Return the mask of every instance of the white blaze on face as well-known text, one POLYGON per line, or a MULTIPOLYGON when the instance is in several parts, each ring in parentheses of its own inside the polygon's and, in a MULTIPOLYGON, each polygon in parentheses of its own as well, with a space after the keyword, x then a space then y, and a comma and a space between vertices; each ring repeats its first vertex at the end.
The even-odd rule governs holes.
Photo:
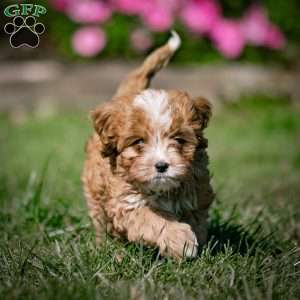
POLYGON ((171 126, 171 111, 170 111, 168 95, 164 90, 159 90, 147 89, 138 95, 134 100, 134 105, 142 109, 146 114, 151 122, 151 126, 154 130, 154 134, 149 142, 150 149, 148 153, 144 155, 148 155, 157 161, 168 161, 168 144, 166 140, 162 140, 162 132, 168 131, 171 126))
POLYGON ((144 110, 152 122, 153 126, 158 127, 170 128, 171 124, 171 116, 169 107, 169 103, 168 94, 163 90, 159 90, 147 89, 140 93, 134 100, 134 105, 144 110))

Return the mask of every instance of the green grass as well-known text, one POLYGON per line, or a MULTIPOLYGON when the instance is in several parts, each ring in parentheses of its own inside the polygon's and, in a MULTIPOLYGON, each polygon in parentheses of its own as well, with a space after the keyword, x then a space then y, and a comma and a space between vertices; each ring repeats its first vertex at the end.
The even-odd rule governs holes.
POLYGON ((300 295, 300 150, 300 125, 299 111, 284 101, 256 96, 227 107, 214 116, 207 132, 214 187, 218 195, 210 213, 210 240, 197 259, 181 262, 160 258, 155 249, 147 249, 139 245, 121 243, 108 237, 106 245, 101 250, 95 247, 93 231, 89 224, 81 187, 80 174, 84 157, 83 146, 90 132, 89 120, 84 113, 59 114, 45 119, 30 117, 20 125, 14 123, 5 115, 0 116, 0 234, 0 299, 206 299, 299 299, 300 295))

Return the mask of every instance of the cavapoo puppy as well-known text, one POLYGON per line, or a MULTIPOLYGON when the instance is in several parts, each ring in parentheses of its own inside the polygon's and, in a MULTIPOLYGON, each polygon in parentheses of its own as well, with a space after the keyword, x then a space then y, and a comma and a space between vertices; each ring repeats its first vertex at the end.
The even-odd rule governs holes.
POLYGON ((100 105, 92 113, 95 132, 86 144, 86 159, 82 178, 89 214, 95 227, 97 241, 101 244, 107 232, 115 236, 135 242, 141 242, 146 245, 158 247, 162 255, 178 258, 196 256, 199 245, 205 243, 207 235, 207 222, 208 210, 214 195, 210 182, 206 149, 207 141, 203 135, 211 114, 210 103, 202 97, 192 98, 186 92, 178 90, 157 90, 148 88, 153 75, 167 64, 169 60, 180 45, 180 39, 176 32, 172 32, 172 36, 167 43, 150 54, 141 66, 130 74, 120 85, 112 100, 100 105))

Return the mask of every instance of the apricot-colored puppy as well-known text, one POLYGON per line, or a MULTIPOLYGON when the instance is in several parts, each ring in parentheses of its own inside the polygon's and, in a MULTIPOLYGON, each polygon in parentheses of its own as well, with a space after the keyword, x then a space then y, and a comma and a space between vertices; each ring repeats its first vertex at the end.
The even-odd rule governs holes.
POLYGON ((92 112, 95 132, 86 145, 86 159, 82 178, 90 217, 95 227, 97 240, 100 244, 106 232, 136 242, 142 242, 147 245, 159 247, 161 254, 177 258, 186 257, 193 257, 197 255, 198 246, 206 241, 207 233, 207 211, 213 199, 213 193, 210 183, 210 176, 207 168, 208 160, 206 151, 207 141, 203 136, 203 130, 207 125, 211 112, 210 103, 202 98, 191 98, 186 92, 177 90, 160 90, 148 89, 152 76, 166 64, 180 45, 180 37, 173 31, 167 44, 152 53, 145 61, 142 66, 129 75, 120 85, 116 94, 111 101, 101 105, 92 112))

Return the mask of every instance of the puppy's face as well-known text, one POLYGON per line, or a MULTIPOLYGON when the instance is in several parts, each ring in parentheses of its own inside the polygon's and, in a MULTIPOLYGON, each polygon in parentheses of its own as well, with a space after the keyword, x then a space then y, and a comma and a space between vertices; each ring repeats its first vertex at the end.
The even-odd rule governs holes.
POLYGON ((194 159, 197 148, 202 144, 202 130, 206 127, 210 114, 210 105, 204 98, 192 99, 184 92, 174 91, 152 90, 148 89, 137 95, 106 104, 94 112, 95 127, 104 146, 103 156, 111 156, 111 161, 114 172, 133 185, 146 192, 166 192, 179 186, 182 181, 189 175, 189 171, 194 159))

